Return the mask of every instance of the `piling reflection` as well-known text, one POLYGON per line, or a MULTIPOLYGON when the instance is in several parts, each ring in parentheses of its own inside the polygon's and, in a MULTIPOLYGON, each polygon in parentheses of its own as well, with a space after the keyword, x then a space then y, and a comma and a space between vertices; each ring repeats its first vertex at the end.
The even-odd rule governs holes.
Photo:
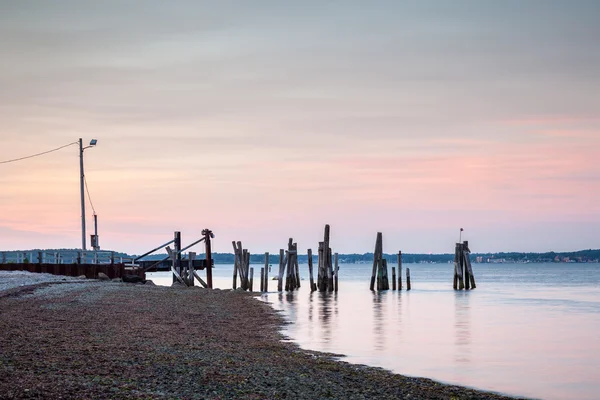
POLYGON ((455 343, 455 361, 458 363, 470 363, 471 337, 470 304, 469 302, 470 292, 466 291, 456 291, 455 296, 455 319, 454 323, 455 343))
POLYGON ((386 337, 385 330, 386 324, 387 292, 373 292, 373 307, 374 325, 373 323, 374 331, 374 349, 378 351, 384 351, 386 348, 386 337))
POLYGON ((338 311, 337 293, 327 292, 318 292, 319 303, 318 304, 318 311, 320 326, 322 330, 322 340, 324 344, 328 346, 332 343, 333 336, 333 332, 335 329, 335 318, 337 317, 338 311))

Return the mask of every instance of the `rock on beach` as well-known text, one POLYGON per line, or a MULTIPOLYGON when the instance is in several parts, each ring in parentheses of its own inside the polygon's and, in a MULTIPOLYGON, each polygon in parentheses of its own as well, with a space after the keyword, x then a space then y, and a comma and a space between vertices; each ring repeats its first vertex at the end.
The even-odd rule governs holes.
POLYGON ((404 399, 510 399, 501 395, 440 383, 427 379, 401 376, 382 369, 356 365, 336 360, 332 355, 302 350, 292 343, 282 341, 281 328, 284 320, 266 304, 258 301, 246 292, 138 285, 109 281, 88 280, 26 273, 0 273, 0 399, 46 398, 51 399, 111 398, 204 399, 404 399))

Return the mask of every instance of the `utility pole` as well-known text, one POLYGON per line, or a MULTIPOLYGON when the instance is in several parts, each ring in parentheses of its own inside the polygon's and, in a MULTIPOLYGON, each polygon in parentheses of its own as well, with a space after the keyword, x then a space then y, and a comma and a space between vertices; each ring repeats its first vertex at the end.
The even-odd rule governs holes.
POLYGON ((80 185, 81 207, 81 214, 82 236, 82 250, 85 251, 86 249, 86 231, 85 208, 85 195, 84 190, 85 180, 84 169, 83 154, 85 149, 96 146, 98 140, 94 139, 91 140, 89 145, 83 148, 82 139, 83 138, 79 138, 80 172, 80 185))
POLYGON ((79 138, 80 165, 80 185, 81 207, 81 215, 82 237, 82 250, 86 251, 86 230, 85 211, 85 207, 84 184, 84 170, 83 155, 84 149, 82 143, 82 138, 79 138))

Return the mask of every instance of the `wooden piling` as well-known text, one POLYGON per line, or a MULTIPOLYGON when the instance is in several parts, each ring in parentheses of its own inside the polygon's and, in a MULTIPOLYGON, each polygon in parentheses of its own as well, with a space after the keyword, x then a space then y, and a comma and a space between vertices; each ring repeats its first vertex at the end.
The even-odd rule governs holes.
POLYGON ((286 262, 284 258, 285 254, 284 249, 280 249, 279 265, 278 286, 278 291, 281 292, 283 291, 283 278, 285 262, 286 262))
POLYGON ((396 267, 392 267, 392 290, 396 291, 396 267))
POLYGON ((390 286, 389 285, 389 281, 387 264, 387 260, 384 258, 382 258, 382 285, 383 285, 382 290, 389 290, 390 286))
POLYGON ((410 270, 410 268, 406 268, 406 281, 407 289, 405 290, 410 291, 411 289, 410 270))
POLYGON ((309 275, 311 292, 317 291, 316 290, 316 285, 314 281, 313 270, 313 262, 312 251, 313 250, 309 249, 307 250, 308 256, 308 263, 309 275))
POLYGON ((265 268, 264 281, 264 292, 268 292, 269 272, 269 254, 267 251, 265 254, 265 263, 264 270, 265 268))
POLYGON ((463 276, 464 280, 465 290, 470 290, 470 282, 468 270, 466 266, 466 261, 465 256, 466 251, 464 250, 465 246, 463 245, 461 253, 461 265, 463 272, 463 276))
POLYGON ((196 257, 196 253, 192 251, 188 252, 188 270, 187 274, 188 278, 188 286, 193 286, 195 285, 195 281, 194 277, 195 273, 194 265, 194 261, 196 257))
POLYGON ((261 267, 260 278, 260 292, 263 293, 264 293, 264 285, 265 279, 264 281, 265 268, 263 267, 261 267))
MULTIPOLYGON (((468 271, 468 278, 466 278, 470 283, 470 288, 475 290, 476 286, 476 285, 469 254, 470 254, 470 250, 468 246, 468 241, 464 241, 463 244, 463 257, 465 264, 465 271, 468 271)), ((466 273, 465 276, 467 276, 466 273)))
POLYGON ((244 268, 246 275, 246 286, 245 290, 249 290, 252 291, 251 284, 250 280, 252 279, 250 272, 251 268, 250 267, 250 254, 248 250, 244 249, 243 251, 245 263, 244 268))
POLYGON ((338 258, 338 253, 334 253, 335 270, 334 289, 335 292, 339 291, 338 290, 338 282, 339 266, 338 262, 339 256, 338 258))
POLYGON ((456 243, 455 250, 455 255, 454 266, 455 272, 453 286, 455 290, 463 290, 464 288, 462 258, 463 260, 462 251, 462 243, 456 243))
POLYGON ((398 290, 402 290, 402 253, 400 250, 398 253, 397 259, 398 271, 398 290))
POLYGON ((334 289, 333 270, 332 259, 332 255, 331 250, 329 246, 330 242, 330 225, 326 223, 324 232, 323 253, 325 257, 326 268, 327 278, 327 290, 331 293, 334 289))
POLYGON ((207 286, 211 289, 213 288, 213 284, 212 269, 213 268, 212 261, 212 249, 211 240, 214 235, 213 235, 212 231, 208 229, 204 229, 203 231, 205 239, 206 270, 207 286))
POLYGON ((239 261, 237 247, 235 241, 232 241, 232 243, 234 251, 234 260, 233 277, 233 281, 232 286, 233 290, 237 289, 237 281, 238 267, 239 261))
POLYGON ((379 261, 378 260, 378 252, 380 240, 380 238, 382 234, 378 232, 377 235, 376 243, 375 247, 374 256, 370 286, 370 290, 373 291, 375 290, 375 281, 377 276, 378 270, 379 261))
POLYGON ((325 276, 326 278, 325 267, 325 262, 324 243, 319 241, 318 256, 318 290, 322 292, 326 290, 326 283, 325 276))
MULTIPOLYGON (((180 279, 181 277, 181 252, 180 254, 181 246, 181 233, 175 230, 174 235, 174 244, 173 242, 174 250, 173 267, 180 279)), ((173 273, 172 282, 175 283, 180 280, 173 273)))
POLYGON ((294 267, 294 271, 295 281, 294 279, 295 285, 295 289, 299 289, 301 286, 301 280, 299 271, 298 254, 298 247, 297 242, 293 244, 294 255, 293 259, 294 263, 293 262, 294 267))

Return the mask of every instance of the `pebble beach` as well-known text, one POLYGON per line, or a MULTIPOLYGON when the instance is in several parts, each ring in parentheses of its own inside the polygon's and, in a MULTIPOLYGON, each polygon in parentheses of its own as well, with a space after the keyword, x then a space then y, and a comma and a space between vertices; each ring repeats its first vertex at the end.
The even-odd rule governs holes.
POLYGON ((515 399, 503 395, 439 383, 429 379, 402 376, 382 369, 346 363, 336 355, 303 350, 281 335, 284 319, 268 305, 253 298, 253 294, 238 291, 156 286, 151 284, 130 284, 112 281, 99 281, 14 271, 0 273, 0 399, 136 399, 437 399, 515 399))

